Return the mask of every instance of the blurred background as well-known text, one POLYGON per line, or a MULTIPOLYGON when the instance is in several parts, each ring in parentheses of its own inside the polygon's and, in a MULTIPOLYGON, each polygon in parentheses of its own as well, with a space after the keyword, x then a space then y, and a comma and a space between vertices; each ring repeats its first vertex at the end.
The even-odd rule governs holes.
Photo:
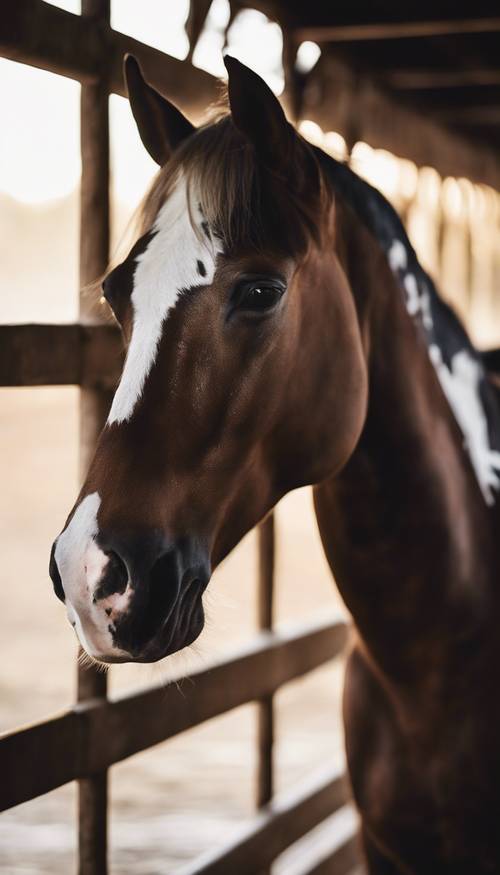
MULTIPOLYGON (((78 389, 56 388, 0 389, 0 517, 2 556, 0 571, 0 730, 7 730, 65 708, 74 701, 76 645, 62 607, 52 595, 47 570, 50 545, 78 491, 78 389)), ((0 322, 72 322, 78 320, 79 156, 79 83, 7 60, 0 60, 0 255, 0 322)), ((253 814, 255 707, 247 706, 114 767, 111 774, 113 873, 165 872, 228 839, 233 825, 245 822, 253 814)), ((466 323, 474 341, 481 347, 500 344, 499 290, 500 286, 500 195, 490 187, 451 178, 358 140, 351 150, 352 167, 389 197, 402 216, 421 260, 466 323)), ((216 572, 207 595, 207 626, 199 643, 155 666, 120 666, 110 672, 110 695, 168 679, 203 664, 250 638, 256 626, 255 586, 257 546, 252 532, 216 572)), ((277 697, 277 789, 286 788, 324 762, 343 762, 343 743, 340 722, 342 666, 339 662, 286 687, 277 697)), ((343 611, 320 547, 308 489, 289 495, 278 507, 277 622, 343 611)), ((0 871, 19 875, 73 872, 75 855, 74 788, 72 784, 0 816, 0 871)), ((119 245, 139 201, 156 170, 141 144, 126 99, 110 96, 113 249, 119 245)), ((181 59, 189 50, 185 29, 189 0, 113 0, 112 27, 181 59)), ((239 12, 228 32, 228 50, 263 76, 277 95, 284 89, 281 28, 254 9, 239 12)), ((224 73, 221 51, 230 10, 227 0, 214 0, 193 57, 193 64, 219 77, 224 73)), ((300 124, 301 133, 339 158, 348 157, 344 137, 305 118, 300 124)), ((299 48, 298 61, 305 73, 317 62, 321 48, 307 39, 299 48)), ((276 872, 293 872, 293 854, 278 864, 276 872)), ((52 4, 79 13, 78 0, 52 4)))

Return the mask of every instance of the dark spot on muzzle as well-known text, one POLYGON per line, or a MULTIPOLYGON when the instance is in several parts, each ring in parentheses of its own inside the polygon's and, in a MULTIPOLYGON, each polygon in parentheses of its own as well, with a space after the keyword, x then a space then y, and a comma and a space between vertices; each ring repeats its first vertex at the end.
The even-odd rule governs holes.
POLYGON ((53 583, 53 588, 56 595, 64 604, 65 601, 65 595, 60 574, 55 557, 55 552, 57 541, 55 541, 52 546, 49 565, 49 574, 53 583))

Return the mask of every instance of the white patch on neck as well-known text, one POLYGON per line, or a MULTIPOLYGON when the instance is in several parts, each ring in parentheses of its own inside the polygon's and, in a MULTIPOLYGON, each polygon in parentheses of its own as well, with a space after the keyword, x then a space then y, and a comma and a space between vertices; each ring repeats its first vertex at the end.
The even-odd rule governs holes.
POLYGON ((208 238, 201 227, 203 219, 194 197, 189 200, 186 179, 181 175, 168 199, 161 209, 153 227, 155 234, 144 252, 138 256, 131 299, 134 313, 132 334, 120 383, 115 394, 107 424, 120 423, 130 419, 136 404, 142 394, 147 377, 153 365, 161 337, 163 323, 170 310, 175 307, 181 293, 195 286, 212 284, 217 254, 220 250, 214 237, 208 238), (203 264, 204 276, 200 275, 197 264, 199 260, 203 264), (193 221, 197 226, 197 231, 193 227, 193 221))
POLYGON ((431 345, 428 350, 445 394, 464 436, 466 446, 486 503, 490 505, 494 503, 494 496, 492 490, 500 488, 500 478, 496 472, 500 472, 500 453, 491 449, 489 443, 487 420, 480 400, 479 389, 481 374, 480 366, 464 348, 452 357, 450 370, 443 361, 441 351, 437 345, 431 345))
MULTIPOLYGON (((464 440, 484 498, 488 505, 494 504, 495 498, 493 491, 500 488, 500 453, 491 449, 489 441, 488 424, 480 394, 481 368, 466 349, 462 349, 452 357, 450 370, 443 361, 441 350, 435 343, 430 343, 428 351, 442 388, 458 424, 464 436, 464 440)), ((433 322, 429 289, 421 286, 414 275, 408 271, 408 256, 404 243, 396 237, 387 253, 390 267, 402 282, 405 295, 406 310, 413 318, 420 316, 424 329, 430 332, 433 328, 433 322)))
POLYGON ((407 267, 408 261, 406 248, 401 240, 394 239, 388 252, 388 258, 391 269, 395 272, 398 270, 405 270, 407 267))

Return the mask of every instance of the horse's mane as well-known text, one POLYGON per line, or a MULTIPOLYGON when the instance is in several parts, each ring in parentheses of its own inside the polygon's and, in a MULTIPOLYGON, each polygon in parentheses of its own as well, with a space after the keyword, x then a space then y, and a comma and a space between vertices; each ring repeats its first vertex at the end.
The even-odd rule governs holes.
POLYGON ((380 192, 356 174, 347 164, 337 161, 319 149, 314 150, 323 173, 329 180, 334 192, 343 199, 372 234, 384 252, 404 295, 407 295, 409 278, 420 299, 426 301, 427 313, 414 313, 414 319, 419 322, 429 351, 439 349, 440 360, 451 372, 454 356, 464 351, 475 364, 479 378, 479 395, 485 412, 491 446, 496 450, 500 450, 500 410, 495 392, 487 376, 482 356, 474 346, 455 311, 440 295, 434 282, 421 265, 400 218, 395 209, 380 192), (394 245, 402 246, 404 253, 403 261, 396 265, 391 257, 394 245))

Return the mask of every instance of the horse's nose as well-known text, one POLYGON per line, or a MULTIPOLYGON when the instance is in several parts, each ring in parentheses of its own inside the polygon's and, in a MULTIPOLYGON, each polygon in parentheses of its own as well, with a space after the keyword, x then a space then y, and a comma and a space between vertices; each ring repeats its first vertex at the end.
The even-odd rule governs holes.
POLYGON ((151 661, 181 648, 192 642, 199 634, 203 625, 203 612, 201 597, 209 579, 208 554, 188 539, 168 542, 162 537, 147 535, 136 539, 108 538, 99 540, 108 559, 101 578, 93 594, 94 610, 104 611, 109 621, 108 628, 113 640, 114 647, 131 655, 134 660, 151 661))
POLYGON ((194 536, 171 538, 159 529, 121 532, 100 528, 94 518, 91 526, 82 524, 83 511, 78 508, 66 528, 56 540, 51 554, 50 571, 56 594, 65 602, 69 621, 75 629, 83 647, 92 657, 105 661, 154 661, 191 643, 201 632, 204 620, 202 595, 210 577, 209 546, 194 536))

